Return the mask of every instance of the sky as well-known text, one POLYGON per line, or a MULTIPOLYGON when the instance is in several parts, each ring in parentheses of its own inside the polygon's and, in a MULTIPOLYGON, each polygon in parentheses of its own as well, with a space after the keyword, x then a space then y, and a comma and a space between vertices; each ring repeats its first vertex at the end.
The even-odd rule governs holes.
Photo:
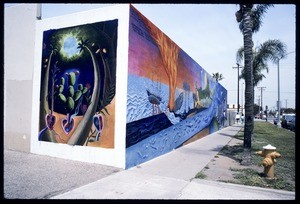
MULTIPOLYGON (((236 67, 236 52, 243 44, 243 37, 235 18, 235 13, 240 7, 236 4, 132 4, 137 9, 169 37, 183 50, 210 74, 218 72, 225 77, 219 83, 226 88, 228 92, 228 104, 237 104, 238 74, 238 70, 232 67, 236 67)), ((295 66, 296 58, 296 6, 292 4, 274 4, 267 12, 264 16, 262 25, 259 32, 253 34, 253 38, 254 48, 265 41, 277 39, 286 44, 288 54, 285 58, 280 60, 279 68, 280 74, 280 99, 282 104, 281 108, 295 108, 296 78, 295 66)), ((267 105, 270 110, 275 110, 277 106, 276 102, 278 99, 278 68, 276 63, 268 62, 269 72, 263 72, 266 77, 258 84, 258 87, 265 87, 262 92, 263 108, 267 105)), ((108 6, 115 4, 52 4, 42 3, 42 19, 108 6)), ((239 101, 241 105, 244 104, 244 80, 240 80, 239 84, 240 97, 239 101)), ((260 89, 255 87, 255 103, 258 104, 261 93, 260 89)))

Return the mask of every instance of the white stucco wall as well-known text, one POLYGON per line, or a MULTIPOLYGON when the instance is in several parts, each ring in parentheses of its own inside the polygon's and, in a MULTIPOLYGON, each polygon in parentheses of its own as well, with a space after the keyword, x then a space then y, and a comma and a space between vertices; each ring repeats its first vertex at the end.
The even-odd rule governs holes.
POLYGON ((34 153, 74 160, 101 164, 125 168, 126 128, 127 89, 128 61, 128 54, 129 4, 124 4, 120 5, 106 7, 72 14, 50 18, 38 21, 36 27, 34 62, 32 106, 37 108, 32 108, 31 139, 31 152, 34 153), (38 141, 39 121, 39 107, 40 89, 42 45, 43 39, 43 32, 52 29, 56 29, 81 25, 104 21, 118 19, 117 59, 116 76, 116 91, 115 98, 116 102, 115 113, 115 144, 113 149, 109 149, 98 147, 76 146, 65 144, 60 144, 49 142, 38 141))
POLYGON ((35 29, 37 10, 37 4, 20 4, 13 6, 5 7, 4 14, 4 148, 30 152, 31 121, 32 99, 32 84, 34 60, 35 29))

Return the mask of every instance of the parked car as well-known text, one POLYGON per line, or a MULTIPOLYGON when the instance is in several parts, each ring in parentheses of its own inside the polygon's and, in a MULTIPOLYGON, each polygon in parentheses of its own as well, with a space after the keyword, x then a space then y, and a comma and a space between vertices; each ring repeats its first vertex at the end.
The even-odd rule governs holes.
POLYGON ((287 121, 287 125, 290 130, 295 132, 295 122, 296 118, 297 117, 293 116, 292 120, 288 122, 287 121))
POLYGON ((261 117, 261 115, 260 114, 256 114, 255 117, 255 119, 260 119, 261 117))
POLYGON ((276 125, 278 124, 278 119, 276 117, 273 121, 275 126, 276 125))
POLYGON ((283 115, 282 118, 281 123, 281 127, 284 128, 289 129, 289 127, 291 123, 291 121, 295 118, 295 114, 285 114, 287 115, 283 115))

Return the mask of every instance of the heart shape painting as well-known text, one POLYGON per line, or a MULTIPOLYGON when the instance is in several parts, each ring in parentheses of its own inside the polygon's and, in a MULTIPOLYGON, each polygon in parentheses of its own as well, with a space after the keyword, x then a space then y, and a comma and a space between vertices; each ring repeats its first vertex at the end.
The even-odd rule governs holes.
POLYGON ((56 117, 52 114, 47 114, 45 119, 46 121, 46 125, 49 130, 53 130, 54 125, 56 121, 56 117))
POLYGON ((99 115, 96 115, 93 117, 93 121, 94 125, 99 133, 100 132, 101 132, 103 128, 104 124, 103 118, 102 114, 97 114, 99 115))
POLYGON ((69 122, 67 118, 64 118, 62 121, 62 128, 65 133, 68 134, 71 132, 74 127, 74 121, 73 117, 69 122))
POLYGON ((97 131, 96 137, 95 140, 98 141, 99 141, 99 138, 101 133, 104 126, 104 124, 103 115, 101 114, 97 114, 99 115, 95 115, 93 118, 93 122, 95 127, 97 131))

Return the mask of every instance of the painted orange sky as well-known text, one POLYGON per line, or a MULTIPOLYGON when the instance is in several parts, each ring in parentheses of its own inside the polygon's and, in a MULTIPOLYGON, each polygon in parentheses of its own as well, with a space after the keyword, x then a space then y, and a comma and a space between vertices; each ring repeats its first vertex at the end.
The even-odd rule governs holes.
MULTIPOLYGON (((152 39, 141 19, 138 19, 140 13, 133 13, 136 11, 132 10, 130 21, 129 42, 129 74, 132 74, 151 79, 154 81, 159 81, 165 84, 169 85, 168 77, 165 70, 163 66, 162 59, 158 47, 152 39)), ((191 58, 182 50, 180 50, 177 65, 177 88, 183 89, 184 82, 189 84, 190 90, 193 91, 195 90, 195 84, 196 82, 199 88, 200 83, 200 79, 201 67, 191 58)))

